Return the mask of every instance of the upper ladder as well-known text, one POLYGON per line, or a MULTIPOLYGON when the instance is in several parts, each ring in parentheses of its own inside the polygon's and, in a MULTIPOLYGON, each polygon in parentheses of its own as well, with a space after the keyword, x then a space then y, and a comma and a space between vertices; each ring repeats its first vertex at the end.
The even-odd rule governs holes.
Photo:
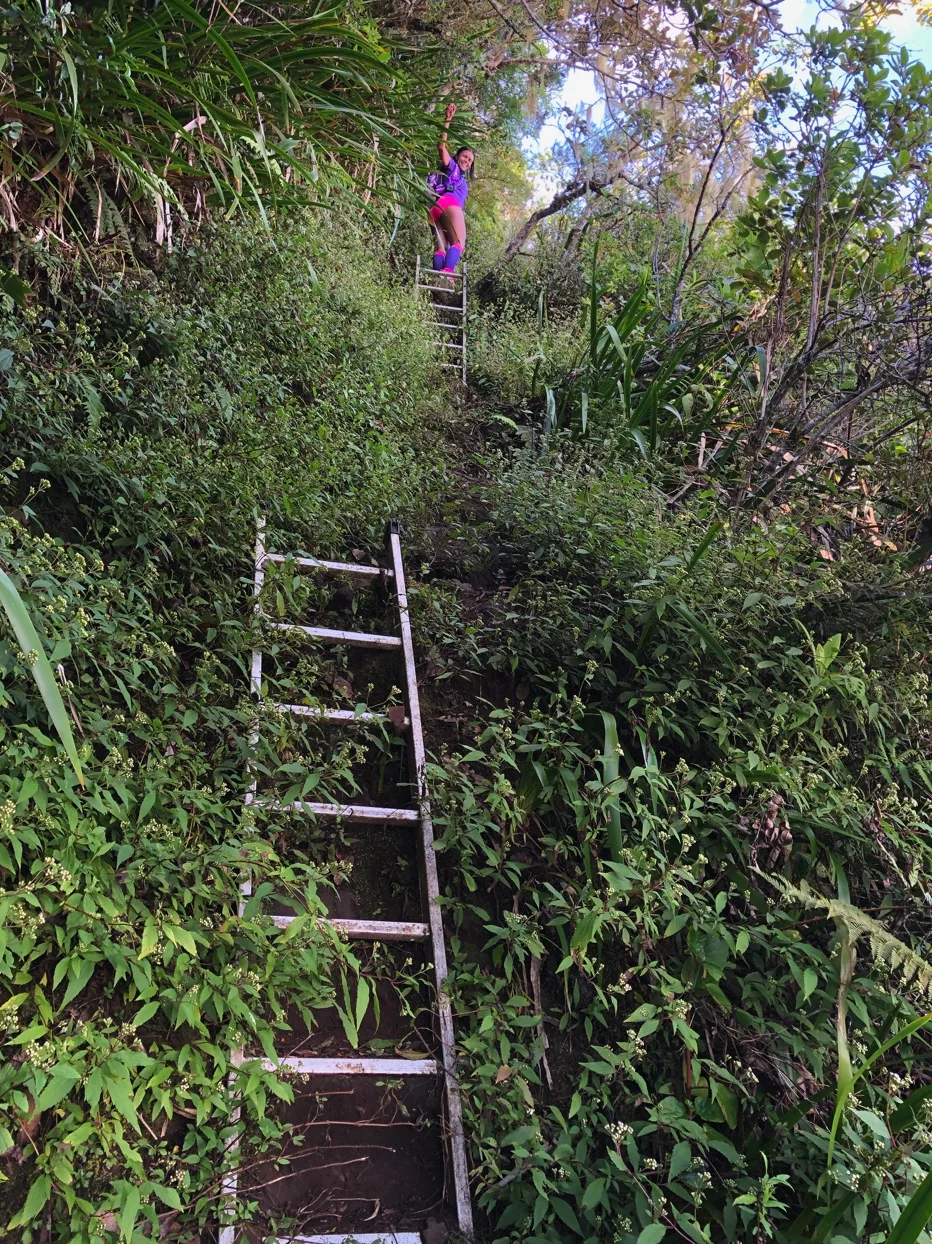
MULTIPOLYGON (((435 1023, 440 1059, 281 1057, 277 1064, 315 1082, 321 1076, 325 1086, 335 1077, 353 1077, 356 1084, 379 1076, 404 1081, 413 1076, 438 1078, 442 1087, 443 1117, 448 1195, 460 1234, 470 1235, 473 1227, 461 1102, 457 1079, 452 1012, 446 989, 447 965, 430 807, 425 777, 426 763, 413 644, 398 524, 390 521, 386 533, 387 568, 273 553, 266 550, 264 520, 260 520, 255 554, 254 609, 263 627, 330 645, 351 646, 400 655, 404 666, 404 720, 399 714, 361 713, 339 709, 315 709, 303 705, 275 704, 277 710, 330 723, 389 721, 404 728, 417 807, 405 808, 303 801, 286 804, 261 796, 255 776, 247 793, 247 804, 284 815, 306 815, 328 823, 382 825, 409 824, 415 832, 424 912, 421 922, 353 919, 329 920, 348 940, 422 943, 432 956, 435 997, 435 1023), (398 635, 349 631, 270 620, 263 615, 260 599, 268 565, 286 562, 301 570, 314 570, 364 584, 377 580, 393 587, 399 625, 398 635)), ((374 1221, 364 1234, 346 1229, 343 1233, 281 1237, 276 1244, 341 1244, 345 1241, 421 1244, 418 1231, 374 1230, 379 1224, 374 1221)), ((263 650, 257 647, 252 653, 251 690, 256 698, 263 699, 263 650)), ((252 1238, 246 1226, 221 1228, 218 1244, 243 1244, 252 1238)), ((227 1202, 245 1192, 235 1171, 227 1175, 223 1188, 227 1202)), ((248 882, 242 886, 241 916, 252 890, 248 882)), ((272 916, 276 924, 285 929, 295 917, 272 916)), ((261 1062, 268 1071, 277 1069, 274 1061, 263 1058, 261 1062)), ((241 1052, 236 1064, 247 1062, 247 1055, 241 1052)), ((252 738, 253 748, 259 740, 257 731, 252 738)))
POLYGON ((415 287, 429 292, 431 313, 430 326, 440 331, 432 344, 445 353, 440 363, 443 368, 457 370, 462 384, 466 386, 466 319, 467 273, 465 260, 460 270, 451 275, 423 268, 419 254, 416 261, 415 287))

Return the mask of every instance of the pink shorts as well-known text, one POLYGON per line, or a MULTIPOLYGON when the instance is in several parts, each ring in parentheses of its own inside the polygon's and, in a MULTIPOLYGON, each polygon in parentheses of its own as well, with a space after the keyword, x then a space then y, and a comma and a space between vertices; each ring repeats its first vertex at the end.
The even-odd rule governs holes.
POLYGON ((453 207, 461 207, 460 201, 455 195, 447 193, 440 196, 435 205, 429 208, 429 213, 430 219, 434 222, 438 221, 446 209, 453 207))

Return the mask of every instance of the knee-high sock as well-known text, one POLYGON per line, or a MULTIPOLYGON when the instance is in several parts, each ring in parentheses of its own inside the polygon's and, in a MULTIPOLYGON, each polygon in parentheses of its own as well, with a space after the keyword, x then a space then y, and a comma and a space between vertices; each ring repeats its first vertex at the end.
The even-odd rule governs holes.
POLYGON ((450 272, 454 271, 462 255, 462 247, 454 245, 447 250, 445 258, 444 270, 450 272))
POLYGON ((433 271, 440 271, 443 269, 445 262, 445 252, 442 250, 437 250, 433 256, 433 271))

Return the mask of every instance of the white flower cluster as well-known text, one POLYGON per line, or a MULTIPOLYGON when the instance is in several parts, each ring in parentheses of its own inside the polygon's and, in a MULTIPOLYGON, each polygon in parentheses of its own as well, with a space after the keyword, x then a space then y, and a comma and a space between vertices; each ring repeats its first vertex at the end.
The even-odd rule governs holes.
POLYGON ((607 1127, 608 1134, 612 1140, 616 1147, 620 1147, 623 1142, 634 1133, 630 1124, 622 1122, 615 1122, 607 1127))
POLYGON ((73 891, 75 887, 74 879, 71 873, 58 861, 48 856, 43 860, 45 884, 50 887, 56 887, 66 893, 73 891))
POLYGON ((134 762, 131 757, 124 757, 118 747, 113 746, 104 761, 104 766, 108 769, 115 775, 121 775, 128 776, 133 772, 134 766, 134 762))
POLYGON ((631 1047, 630 1057, 638 1059, 643 1057, 646 1053, 646 1042, 632 1029, 628 1029, 626 1034, 627 1040, 631 1047))
POLYGON ((912 1078, 907 1075, 901 1075, 891 1072, 888 1079, 888 1092, 893 1096, 901 1096, 912 1086, 912 1078))

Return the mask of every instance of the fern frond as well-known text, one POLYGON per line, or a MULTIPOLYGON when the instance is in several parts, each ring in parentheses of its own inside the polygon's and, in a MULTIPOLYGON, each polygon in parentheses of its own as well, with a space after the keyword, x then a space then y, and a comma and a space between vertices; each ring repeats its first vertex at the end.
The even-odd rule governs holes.
POLYGON ((805 881, 793 884, 781 876, 759 872, 761 876, 780 893, 784 901, 793 901, 806 908, 823 910, 826 916, 845 928, 852 945, 863 937, 867 938, 873 958, 886 966, 899 977, 904 986, 910 986, 932 997, 932 965, 905 943, 891 933, 877 920, 852 904, 833 898, 829 898, 812 889, 805 881))

